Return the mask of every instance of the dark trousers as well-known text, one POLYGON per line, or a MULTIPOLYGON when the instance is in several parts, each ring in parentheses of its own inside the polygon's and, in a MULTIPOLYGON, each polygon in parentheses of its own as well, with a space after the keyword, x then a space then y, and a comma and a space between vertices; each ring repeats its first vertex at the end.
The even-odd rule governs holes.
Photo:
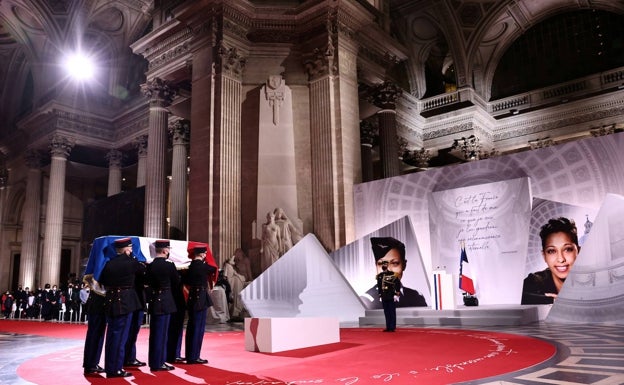
POLYGON ((132 313, 127 314, 114 317, 107 316, 106 319, 107 326, 105 348, 105 370, 107 374, 112 374, 120 370, 122 370, 124 362, 126 341, 127 341, 132 319, 132 313))
POLYGON ((171 317, 168 330, 167 347, 166 362, 174 363, 176 358, 181 357, 181 349, 183 333, 185 313, 187 313, 183 309, 171 314, 171 317))
POLYGON ((131 323, 127 339, 125 346, 125 358, 124 362, 127 363, 132 362, 136 360, 136 343, 138 335, 144 319, 144 310, 140 309, 131 313, 131 323))
POLYGON ((382 300, 382 304, 386 323, 386 330, 396 330, 396 303, 392 300, 382 300))
POLYGON ((207 309, 196 311, 189 309, 189 318, 188 320, 185 338, 185 346, 186 360, 189 361, 200 359, 200 353, 205 329, 207 309))
POLYGON ((104 314, 93 313, 89 315, 85 340, 83 359, 83 368, 88 369, 94 368, 99 364, 103 347, 106 325, 106 318, 104 314))
POLYGON ((162 315, 152 315, 150 319, 149 345, 148 362, 150 369, 159 368, 166 362, 166 353, 168 330, 171 314, 164 314, 162 315))

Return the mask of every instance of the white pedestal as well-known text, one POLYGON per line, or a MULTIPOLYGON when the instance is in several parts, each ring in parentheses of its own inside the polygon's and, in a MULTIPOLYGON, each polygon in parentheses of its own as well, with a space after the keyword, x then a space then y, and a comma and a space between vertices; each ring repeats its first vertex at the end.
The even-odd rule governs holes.
POLYGON ((335 318, 307 317, 285 317, 283 318, 245 318, 244 326, 245 336, 245 349, 249 351, 266 352, 270 353, 340 342, 339 327, 339 320, 335 318))
POLYGON ((431 301, 433 309, 440 310, 455 309, 456 305, 455 300, 455 289, 453 275, 443 270, 433 271, 432 288, 432 296, 431 301))

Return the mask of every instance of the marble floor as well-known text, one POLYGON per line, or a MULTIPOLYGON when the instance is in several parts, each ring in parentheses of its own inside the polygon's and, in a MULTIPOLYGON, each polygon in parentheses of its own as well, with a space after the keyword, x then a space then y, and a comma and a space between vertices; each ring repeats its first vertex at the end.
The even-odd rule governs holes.
MULTIPOLYGON (((549 341, 557 346, 557 354, 547 361, 534 367, 500 376, 467 382, 462 384, 496 385, 535 385, 539 384, 572 385, 624 385, 624 327, 616 325, 555 324, 541 322, 522 326, 489 327, 469 328, 527 335, 549 341)), ((0 384, 21 385, 30 385, 31 383, 19 378, 16 373, 20 364, 35 357, 64 349, 82 345, 82 341, 74 340, 63 340, 46 337, 0 333, 0 384)), ((226 323, 207 326, 206 332, 218 332, 243 329, 243 323, 226 323)))

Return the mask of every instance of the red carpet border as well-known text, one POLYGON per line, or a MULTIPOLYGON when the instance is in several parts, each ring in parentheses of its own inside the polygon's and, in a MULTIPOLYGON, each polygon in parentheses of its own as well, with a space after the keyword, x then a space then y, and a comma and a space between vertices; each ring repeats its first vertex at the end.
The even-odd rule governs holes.
MULTIPOLYGON (((236 385, 360 384, 434 385, 450 384, 494 376, 516 371, 539 364, 554 355, 556 350, 553 345, 538 339, 512 334, 470 330, 406 328, 393 333, 381 333, 380 329, 364 328, 341 329, 341 342, 322 346, 270 354, 244 351, 244 332, 205 333, 201 357, 210 360, 209 365, 193 365, 177 364, 174 371, 152 373, 146 368, 132 370, 134 377, 123 379, 107 379, 103 376, 84 377, 82 373, 82 346, 44 355, 26 362, 18 367, 18 375, 25 380, 42 385, 63 383, 72 384, 97 384, 128 383, 140 385, 186 384, 236 385)), ((16 321, 0 321, 0 331, 67 338, 82 338, 86 330, 85 325, 16 321)), ((141 329, 137 346, 138 358, 147 362, 147 353, 149 329, 141 329)))

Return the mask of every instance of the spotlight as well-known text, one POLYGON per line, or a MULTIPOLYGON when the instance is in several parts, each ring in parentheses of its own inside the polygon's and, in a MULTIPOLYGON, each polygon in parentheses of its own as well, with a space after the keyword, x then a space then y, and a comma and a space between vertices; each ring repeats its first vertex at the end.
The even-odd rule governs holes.
POLYGON ((64 66, 69 76, 76 80, 81 81, 88 80, 94 77, 95 73, 95 67, 93 62, 90 57, 86 56, 81 53, 74 53, 67 56, 64 61, 64 66))

